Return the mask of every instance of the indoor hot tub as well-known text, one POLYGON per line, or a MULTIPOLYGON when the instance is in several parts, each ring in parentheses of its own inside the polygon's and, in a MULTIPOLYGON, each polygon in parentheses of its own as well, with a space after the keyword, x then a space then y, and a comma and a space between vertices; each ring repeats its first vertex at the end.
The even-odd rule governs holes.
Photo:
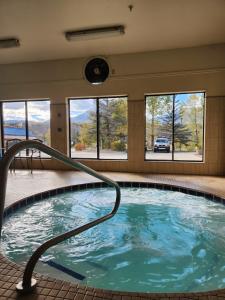
MULTIPOLYGON (((123 183, 121 185, 121 203, 117 214, 111 219, 75 237, 69 239, 49 249, 41 258, 35 270, 41 273, 63 280, 75 282, 92 287, 118 291, 166 293, 173 292, 193 292, 206 291, 225 288, 225 208, 222 199, 191 190, 172 186, 147 183, 123 183)), ((21 201, 5 211, 5 219, 2 234, 1 248, 7 257, 18 264, 24 265, 35 250, 46 240, 87 223, 110 212, 114 204, 115 190, 100 183, 88 184, 68 187, 40 194, 21 201)))

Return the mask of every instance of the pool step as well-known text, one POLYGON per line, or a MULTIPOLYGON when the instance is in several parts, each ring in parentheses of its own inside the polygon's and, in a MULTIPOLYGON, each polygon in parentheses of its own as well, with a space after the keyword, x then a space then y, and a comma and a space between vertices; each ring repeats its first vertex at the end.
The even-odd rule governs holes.
POLYGON ((94 262, 89 260, 86 260, 85 263, 92 267, 99 269, 103 271, 108 271, 109 269, 105 266, 99 263, 94 262))
POLYGON ((42 260, 42 263, 46 264, 56 269, 65 273, 78 280, 82 281, 86 278, 85 276, 70 269, 52 260, 50 260, 46 261, 42 260))

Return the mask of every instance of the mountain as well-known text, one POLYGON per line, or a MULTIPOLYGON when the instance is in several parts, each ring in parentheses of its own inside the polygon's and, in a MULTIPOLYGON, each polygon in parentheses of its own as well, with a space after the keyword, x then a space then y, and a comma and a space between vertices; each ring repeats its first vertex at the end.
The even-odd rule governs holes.
MULTIPOLYGON (((44 122, 39 122, 29 121, 28 126, 29 134, 31 138, 38 138, 42 140, 45 140, 47 137, 46 136, 50 130, 49 127, 49 120, 44 122)), ((8 120, 4 122, 4 133, 7 135, 11 135, 18 136, 18 138, 23 135, 24 136, 26 135, 25 122, 23 121, 8 120)))
MULTIPOLYGON (((90 118, 90 112, 88 111, 86 111, 71 118, 71 122, 74 123, 79 123, 88 122, 90 118)), ((25 120, 4 120, 4 122, 6 125, 7 126, 11 125, 11 126, 20 124, 20 123, 24 125, 20 125, 21 127, 25 126, 24 121, 25 120)), ((33 127, 44 127, 49 124, 49 120, 48 120, 44 122, 38 122, 38 119, 35 123, 35 121, 29 121, 29 125, 33 127)))
POLYGON ((89 112, 86 112, 82 113, 76 116, 71 118, 71 122, 74 123, 79 123, 88 122, 89 120, 89 116, 90 116, 89 112))

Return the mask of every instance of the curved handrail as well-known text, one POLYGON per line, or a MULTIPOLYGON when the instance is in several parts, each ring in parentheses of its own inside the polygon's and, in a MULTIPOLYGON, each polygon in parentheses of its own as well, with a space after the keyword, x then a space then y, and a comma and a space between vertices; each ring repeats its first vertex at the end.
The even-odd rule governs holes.
POLYGON ((75 236, 113 217, 119 208, 121 195, 120 188, 118 184, 112 180, 98 173, 92 169, 76 161, 74 161, 58 151, 39 142, 30 140, 31 141, 24 141, 12 146, 5 154, 3 159, 1 163, 3 165, 0 169, 0 178, 2 178, 2 184, 0 187, 0 209, 1 213, 0 228, 1 231, 5 198, 8 170, 11 162, 16 154, 21 151, 28 148, 35 148, 72 167, 85 172, 105 182, 116 189, 116 200, 113 208, 111 212, 104 216, 88 223, 75 229, 60 235, 49 240, 44 243, 38 248, 34 252, 27 263, 24 273, 22 282, 17 285, 17 290, 21 291, 26 293, 31 291, 36 285, 36 280, 32 278, 33 271, 35 267, 37 262, 41 256, 46 250, 55 245, 73 236, 75 236))

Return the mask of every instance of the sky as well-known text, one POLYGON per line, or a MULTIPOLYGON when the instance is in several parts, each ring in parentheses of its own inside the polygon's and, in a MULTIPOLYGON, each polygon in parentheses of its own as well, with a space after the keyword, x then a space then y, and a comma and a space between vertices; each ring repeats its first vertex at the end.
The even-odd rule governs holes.
POLYGON ((75 100, 70 100, 70 117, 73 118, 84 113, 88 111, 96 111, 96 99, 80 99, 82 100, 77 99, 75 100))
MULTIPOLYGON (((28 101, 28 120, 33 121, 40 122, 45 121, 50 119, 50 109, 48 101, 28 101)), ((25 120, 25 102, 4 102, 3 107, 3 113, 4 121, 14 120, 23 121, 25 120)), ((70 101, 70 105, 71 117, 75 117, 81 114, 91 110, 96 110, 96 99, 75 99, 77 100, 70 101)))
MULTIPOLYGON (((30 101, 27 106, 28 108, 28 120, 33 121, 39 122, 43 122, 49 120, 50 120, 50 106, 49 101, 30 101)), ((25 103, 23 102, 4 102, 3 105, 3 115, 4 121, 15 120, 24 121, 25 119, 25 103)))
MULTIPOLYGON (((42 122, 46 121, 50 119, 50 106, 49 101, 28 101, 28 120, 31 121, 42 122)), ((4 102, 3 107, 3 113, 4 121, 14 120, 25 121, 25 102, 14 101, 16 102, 4 102)), ((88 111, 96 111, 96 99, 70 99, 70 110, 71 118, 77 117, 77 116, 82 114, 88 111)), ((192 94, 185 93, 183 94, 177 94, 177 99, 185 103, 192 94)), ((197 95, 202 95, 202 93, 194 93, 197 95)))
MULTIPOLYGON (((176 103, 181 104, 182 104, 188 109, 192 109, 190 108, 194 106, 191 106, 188 102, 189 98, 193 95, 197 96, 196 99, 196 101, 194 103, 195 107, 200 107, 202 106, 201 99, 204 95, 204 93, 200 92, 197 93, 185 93, 175 94, 176 97, 174 98, 179 102, 175 102, 175 107, 176 105, 176 103)), ((147 109, 146 112, 146 116, 148 121, 150 121, 152 117, 150 112, 147 109)), ((170 99, 172 105, 173 98, 173 94, 167 94, 171 96, 170 99)), ((160 118, 163 116, 161 115, 157 116, 154 116, 160 118)), ((151 98, 151 95, 147 96, 147 97, 151 98)), ((153 96, 155 96, 154 94, 153 96)), ((161 96, 160 94, 159 96, 161 96)))
MULTIPOLYGON (((71 118, 73 118, 88 111, 96 111, 96 98, 89 98, 87 99, 71 99, 70 102, 70 114, 71 118)), ((110 100, 114 100, 118 98, 116 97, 110 97, 106 98, 99 98, 100 101, 104 99, 110 100)), ((126 99, 127 101, 127 97, 123 96, 125 97, 117 97, 119 98, 126 99)))
POLYGON ((180 102, 185 105, 190 97, 193 95, 197 96, 199 100, 197 104, 197 101, 195 105, 201 105, 201 100, 200 102, 201 97, 205 94, 201 92, 198 93, 188 93, 180 94, 176 94, 176 99, 180 101, 178 102, 180 102))

